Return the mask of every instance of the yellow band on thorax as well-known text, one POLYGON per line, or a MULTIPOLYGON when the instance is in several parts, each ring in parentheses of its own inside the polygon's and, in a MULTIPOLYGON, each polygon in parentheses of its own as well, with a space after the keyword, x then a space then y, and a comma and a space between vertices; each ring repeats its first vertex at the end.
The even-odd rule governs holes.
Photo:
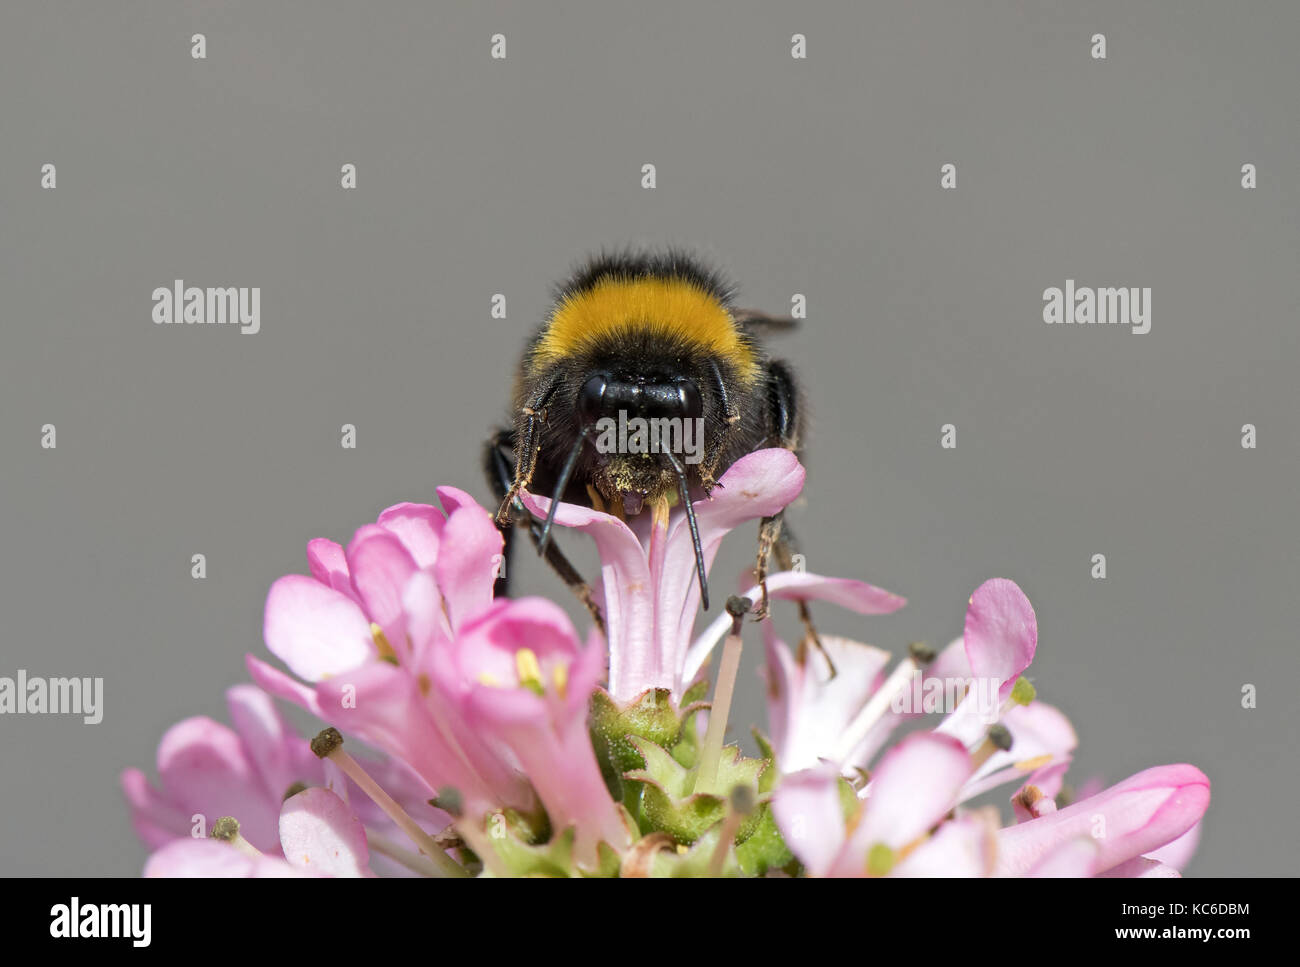
POLYGON ((628 279, 603 278, 590 288, 567 295, 552 313, 551 320, 534 351, 533 365, 542 365, 571 355, 599 341, 639 332, 674 338, 720 357, 735 368, 738 378, 747 383, 757 378, 759 368, 753 352, 743 339, 734 319, 714 295, 685 280, 652 278, 628 279))

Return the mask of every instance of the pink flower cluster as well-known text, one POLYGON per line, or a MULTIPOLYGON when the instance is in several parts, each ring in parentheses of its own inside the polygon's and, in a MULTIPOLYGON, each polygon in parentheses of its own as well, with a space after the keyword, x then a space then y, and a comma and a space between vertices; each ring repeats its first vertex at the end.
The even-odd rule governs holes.
MULTIPOLYGON (((440 488, 440 507, 400 503, 359 529, 346 547, 318 538, 306 548, 310 575, 283 576, 270 589, 265 610, 265 644, 286 670, 248 655, 252 681, 228 692, 233 729, 205 718, 190 718, 169 729, 158 750, 158 787, 133 768, 121 776, 136 831, 152 852, 147 875, 326 875, 466 871, 454 861, 472 851, 486 874, 509 875, 514 869, 493 846, 494 829, 527 828, 536 842, 566 842, 576 871, 616 870, 648 832, 626 809, 592 743, 590 708, 599 689, 619 708, 630 708, 656 689, 676 707, 705 673, 711 653, 732 626, 725 614, 694 636, 699 601, 690 537, 682 514, 632 527, 612 516, 565 503, 554 523, 591 536, 602 559, 596 594, 606 620, 606 638, 593 630, 584 645, 563 609, 544 599, 495 600, 492 593, 503 544, 489 512, 460 490, 440 488), (273 707, 272 697, 290 702, 379 754, 371 758, 314 754, 273 707), (238 819, 238 833, 207 836, 222 816, 238 819)), ((1077 739, 1064 715, 1036 699, 1022 677, 1038 646, 1035 613, 1015 583, 994 579, 972 596, 963 636, 937 656, 911 655, 887 674, 888 654, 866 645, 824 635, 821 648, 788 649, 765 624, 772 769, 776 777, 761 797, 796 862, 788 868, 810 875, 1167 875, 1185 862, 1209 798, 1209 781, 1191 765, 1158 766, 1063 809, 1055 805, 1077 739), (907 706, 908 696, 958 682, 954 705, 932 729, 913 732, 887 749, 895 729, 928 711, 907 706), (966 808, 970 799, 1012 781, 1014 824, 1004 827, 994 808, 966 808)), ((785 450, 763 450, 739 460, 695 510, 708 564, 730 529, 784 509, 803 489, 803 467, 785 450)), ((785 571, 768 581, 772 598, 827 601, 864 615, 895 612, 905 599, 858 581, 785 571)), ((546 498, 524 495, 532 512, 546 514, 546 498)))

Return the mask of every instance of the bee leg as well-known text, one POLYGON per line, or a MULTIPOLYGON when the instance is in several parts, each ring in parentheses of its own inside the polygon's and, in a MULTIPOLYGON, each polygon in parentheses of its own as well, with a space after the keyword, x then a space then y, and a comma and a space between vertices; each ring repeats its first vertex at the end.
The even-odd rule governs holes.
MULTIPOLYGON (((539 452, 538 440, 541 424, 547 421, 546 406, 559 384, 558 378, 553 380, 522 408, 526 420, 522 440, 516 439, 516 433, 508 432, 509 442, 515 462, 508 478, 500 477, 489 467, 489 477, 495 492, 502 498, 496 517, 497 525, 503 528, 511 519, 511 511, 519 507, 518 494, 529 486, 536 468, 539 452), (500 480, 504 480, 505 490, 501 490, 500 480)), ((505 431, 501 431, 494 437, 493 444, 497 446, 505 431)))
MULTIPOLYGON (((527 509, 512 490, 518 478, 512 463, 515 451, 513 430, 501 429, 486 443, 485 468, 489 484, 495 494, 502 499, 503 510, 512 511, 518 523, 525 524, 535 545, 540 544, 542 525, 527 509)), ((606 629, 603 616, 590 586, 575 569, 552 539, 547 545, 544 555, 545 560, 586 607, 603 635, 606 629)), ((509 586, 509 564, 515 523, 508 515, 504 525, 498 517, 497 525, 503 536, 503 569, 493 589, 498 596, 506 596, 509 586)))
MULTIPOLYGON (((513 431, 500 429, 486 443, 484 451, 484 470, 492 493, 501 500, 503 509, 508 509, 506 505, 515 501, 510 495, 516 474, 506 451, 513 453, 513 431)), ((503 538, 502 561, 494 585, 494 597, 508 597, 514 531, 514 527, 507 516, 507 522, 503 525, 498 515, 495 522, 503 538)))
MULTIPOLYGON (((799 453, 803 416, 800 406, 800 394, 792 371, 785 363, 773 359, 766 367, 767 392, 766 397, 769 434, 766 442, 799 453)), ((784 521, 784 511, 770 517, 765 518, 760 522, 759 543, 755 573, 761 594, 756 614, 760 620, 768 615, 769 598, 766 583, 769 561, 775 552, 777 566, 783 570, 793 570, 796 549, 793 537, 784 521)), ((798 603, 799 615, 809 641, 831 661, 823 648, 806 601, 798 603)))
POLYGON ((773 516, 762 518, 760 523, 758 552, 754 572, 760 591, 760 599, 754 611, 755 620, 765 620, 769 615, 769 597, 767 585, 768 564, 774 547, 778 543, 783 522, 783 512, 773 516))
MULTIPOLYGON (((838 674, 833 660, 825 648, 813 622, 811 612, 807 602, 802 600, 797 603, 799 617, 805 632, 799 647, 801 651, 810 644, 820 652, 825 659, 832 679, 838 674)), ((798 552, 798 542, 786 523, 772 548, 779 568, 788 571, 795 570, 795 556, 802 557, 798 552)))

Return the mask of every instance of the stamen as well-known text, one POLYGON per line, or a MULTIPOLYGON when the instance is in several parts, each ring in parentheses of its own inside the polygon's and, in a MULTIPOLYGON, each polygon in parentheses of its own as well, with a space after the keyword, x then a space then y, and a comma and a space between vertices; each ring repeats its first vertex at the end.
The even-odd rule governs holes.
POLYGON ((380 625, 372 622, 371 627, 372 638, 376 646, 378 653, 378 657, 382 660, 387 660, 394 664, 398 664, 398 657, 391 645, 388 641, 380 625))
POLYGON ((1014 797, 1014 802, 1035 818, 1055 812, 1057 808, 1057 804, 1053 799, 1046 797, 1038 787, 1033 785, 1028 785, 1014 797))
POLYGON ((729 848, 734 840, 745 817, 752 813, 756 805, 753 789, 747 786, 738 785, 733 788, 729 797, 729 811, 721 826, 719 839, 710 858, 709 871, 711 875, 721 875, 729 848))
POLYGON ((909 656, 901 661, 882 686, 871 697, 842 734, 834 753, 834 759, 843 762, 867 735, 871 729, 891 706, 895 696, 909 687, 914 674, 930 663, 935 658, 933 650, 920 643, 909 644, 909 656))
POLYGON ((415 872, 427 877, 440 877, 445 876, 434 863, 423 854, 416 853, 398 845, 383 834, 366 829, 367 844, 371 850, 389 858, 415 872))
POLYGON ((539 662, 535 653, 530 649, 525 647, 518 650, 515 655, 516 670, 520 685, 529 689, 540 695, 544 693, 544 685, 539 662))
POLYGON ((463 811, 463 803, 459 791, 453 787, 448 786, 440 789, 437 795, 428 801, 430 805, 447 813, 455 818, 460 818, 463 811))
POLYGON ((567 678, 568 666, 563 664, 557 664, 553 669, 552 673, 557 693, 560 699, 563 700, 567 697, 567 678))
POLYGON ((753 603, 749 598, 734 596, 726 602, 726 610, 732 618, 731 631, 725 641, 713 701, 710 708, 708 726, 690 791, 713 792, 731 703, 742 649, 741 627, 744 615, 752 609, 753 603))
POLYGON ((322 758, 328 757, 400 827, 421 849, 439 871, 440 876, 467 876, 467 872, 443 852, 432 839, 386 791, 342 748, 343 738, 336 728, 331 727, 324 730, 311 740, 312 752, 322 758))
POLYGON ((985 739, 974 751, 971 755, 972 765, 972 772, 977 771, 996 751, 1008 751, 1012 747, 1013 741, 1011 733, 1004 725, 996 724, 988 729, 985 739))
POLYGON ((234 817, 225 816, 219 818, 214 824, 211 834, 212 838, 226 842, 240 852, 253 857, 264 856, 261 852, 244 838, 240 832, 240 825, 234 817))

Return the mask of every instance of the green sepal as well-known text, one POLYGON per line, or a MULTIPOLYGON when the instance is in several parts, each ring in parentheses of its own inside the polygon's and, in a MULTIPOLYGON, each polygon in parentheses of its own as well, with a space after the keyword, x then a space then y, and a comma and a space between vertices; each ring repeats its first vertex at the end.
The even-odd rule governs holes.
POLYGON ((685 712, 681 728, 677 739, 670 750, 673 757, 679 764, 688 769, 693 768, 698 760, 699 747, 701 739, 698 726, 698 711, 708 706, 701 704, 685 712))
POLYGON ((676 740, 681 728, 681 714, 673 704, 669 689, 649 690, 625 707, 620 707, 606 691, 598 688, 593 694, 590 705, 589 724, 594 749, 606 784, 616 799, 627 801, 621 778, 627 771, 644 767, 644 761, 630 739, 639 737, 669 748, 676 740))
POLYGON ((707 697, 710 683, 707 678, 703 678, 688 689, 683 695, 681 702, 681 707, 686 708, 695 703, 705 701, 707 697))
POLYGON ((495 854, 491 861, 485 858, 485 877, 500 875, 512 877, 572 877, 580 875, 573 861, 574 830, 569 828, 545 844, 533 844, 522 842, 506 824, 502 832, 495 833, 489 830, 485 842, 495 854), (504 867, 504 874, 489 872, 498 866, 504 867))
POLYGON ((770 768, 764 770, 760 779, 758 791, 761 795, 769 794, 775 786, 778 776, 776 765, 776 757, 773 746, 767 736, 756 727, 752 727, 751 732, 759 748, 762 758, 766 760, 771 764, 770 768))
POLYGON ((751 876, 763 876, 771 869, 780 869, 789 866, 795 859, 780 833, 769 803, 762 803, 759 808, 756 823, 750 836, 734 848, 742 872, 751 876))
MULTIPOLYGON (((677 842, 689 845, 697 841, 707 829, 722 821, 728 810, 728 796, 693 792, 695 772, 681 765, 662 747, 635 737, 633 743, 645 761, 645 768, 632 770, 624 775, 625 782, 643 785, 640 820, 643 832, 665 831, 677 842)), ((766 760, 742 757, 736 746, 726 746, 719 761, 716 788, 730 790, 739 784, 749 787, 757 800, 759 781, 768 764, 766 760)), ((741 824, 735 841, 743 842, 753 831, 759 819, 756 813, 741 824)))
POLYGON ((718 873, 711 872, 710 867, 722 830, 721 822, 704 832, 686 852, 663 851, 657 854, 651 868, 651 877, 670 877, 741 876, 742 870, 734 848, 728 848, 721 869, 718 873))
POLYGON ((620 860, 619 854, 603 841, 597 845, 597 862, 594 868, 588 869, 579 865, 573 857, 574 828, 569 828, 545 843, 530 843, 522 841, 517 834, 518 830, 507 823, 501 832, 492 832, 490 827, 485 841, 492 849, 495 862, 487 863, 483 876, 536 877, 614 877, 618 875, 620 860), (489 871, 504 866, 504 872, 494 873, 489 871))

